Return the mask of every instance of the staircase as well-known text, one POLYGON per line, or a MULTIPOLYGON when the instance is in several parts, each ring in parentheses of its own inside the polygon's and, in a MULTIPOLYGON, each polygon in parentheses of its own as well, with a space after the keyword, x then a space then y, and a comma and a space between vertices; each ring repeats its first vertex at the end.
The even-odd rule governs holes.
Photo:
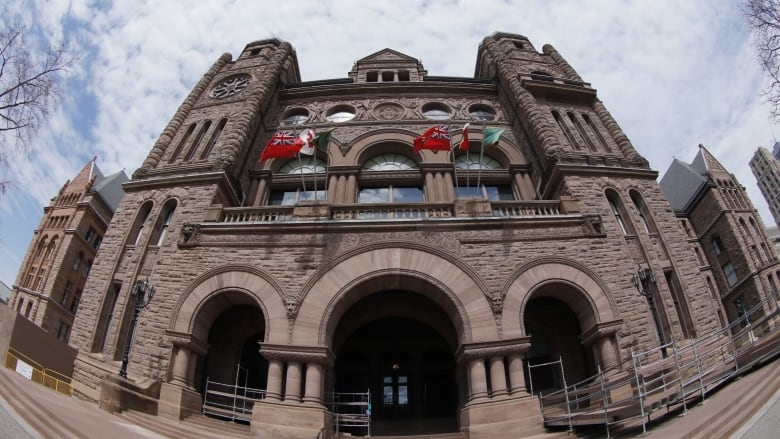
POLYGON ((199 415, 194 415, 180 421, 172 420, 135 411, 124 411, 119 417, 165 437, 180 439, 212 439, 229 438, 244 439, 250 437, 250 429, 249 425, 220 420, 199 415))

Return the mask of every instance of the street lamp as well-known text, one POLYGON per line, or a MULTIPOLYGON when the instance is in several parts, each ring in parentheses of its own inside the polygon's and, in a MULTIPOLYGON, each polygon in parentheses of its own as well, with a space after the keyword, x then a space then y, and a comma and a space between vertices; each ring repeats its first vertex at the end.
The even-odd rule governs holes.
POLYGON ((152 299, 155 293, 155 287, 150 284, 148 278, 144 280, 138 280, 132 289, 130 297, 134 309, 127 340, 125 347, 121 368, 119 374, 122 378, 127 378, 127 369, 131 347, 134 337, 135 329, 140 311, 147 306, 152 299))
POLYGON ((663 357, 666 358, 667 356, 664 339, 657 311, 654 300, 654 294, 656 287, 656 279, 654 274, 651 270, 648 274, 643 267, 639 263, 638 265, 637 272, 631 275, 631 281, 639 293, 646 298, 653 320, 657 336, 659 340, 663 357))

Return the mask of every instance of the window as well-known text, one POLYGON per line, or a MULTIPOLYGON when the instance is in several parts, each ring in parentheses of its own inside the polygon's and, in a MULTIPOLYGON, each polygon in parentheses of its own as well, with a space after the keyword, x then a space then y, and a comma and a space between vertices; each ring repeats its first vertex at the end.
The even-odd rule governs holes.
POLYGON ((639 215, 642 224, 644 229, 648 233, 657 233, 657 230, 652 219, 650 211, 649 211, 645 202, 641 195, 635 190, 631 190, 629 193, 633 203, 639 215))
POLYGON ((72 302, 70 306, 70 309, 71 313, 76 313, 77 310, 80 302, 80 298, 82 294, 82 290, 78 289, 76 293, 72 302))
POLYGON ((398 405, 399 406, 404 406, 408 405, 408 376, 404 375, 390 375, 383 377, 383 398, 382 396, 383 405, 388 406, 398 405))
POLYGON ((87 243, 90 243, 95 235, 96 231, 91 227, 90 226, 84 238, 87 243))
POLYGON ((409 71, 404 71, 399 71, 398 74, 398 80, 401 81, 406 82, 410 81, 410 75, 409 71))
POLYGON ((188 142, 189 137, 191 136, 194 131, 196 124, 191 124, 183 136, 180 141, 169 160, 169 163, 173 163, 177 159, 184 147, 188 142))
POLYGON ((415 170, 419 168, 416 162, 410 158, 404 155, 395 153, 386 153, 374 157, 365 162, 362 168, 362 171, 370 172, 379 171, 394 171, 415 170))
POLYGON ((381 75, 382 77, 382 81, 385 82, 393 82, 394 80, 395 75, 393 71, 383 71, 381 75))
POLYGON ((306 156, 299 159, 290 160, 277 171, 278 174, 301 174, 324 173, 326 172, 326 163, 318 158, 311 156, 306 156))
POLYGON ((100 246, 102 242, 102 238, 101 236, 97 236, 95 239, 93 246, 96 251, 99 250, 100 246))
POLYGON ((439 103, 429 103, 422 106, 422 113, 425 118, 433 120, 446 120, 450 118, 450 111, 448 107, 443 104, 439 103))
POLYGON ((633 228, 625 220, 627 217, 624 210, 623 204, 618 195, 614 190, 607 190, 606 195, 610 208, 621 230, 624 235, 634 234, 633 228))
POLYGON ((211 152, 227 122, 227 119, 222 119, 212 134, 208 142, 206 147, 200 156, 200 159, 205 159, 211 152))
POLYGON ((169 200, 163 207, 161 216, 158 219, 157 225, 155 227, 154 237, 153 237, 151 242, 154 242, 154 245, 158 247, 162 245, 166 236, 177 205, 176 200, 169 200))
POLYGON ((129 237, 128 242, 135 246, 139 245, 142 234, 144 228, 150 212, 152 207, 152 202, 150 201, 144 204, 140 209, 134 226, 134 230, 129 237))
POLYGON ((83 268, 81 276, 85 278, 88 276, 92 266, 92 261, 90 260, 88 260, 83 268))
POLYGON ((573 149, 577 150, 581 149, 579 145, 575 140, 571 132, 565 122, 557 111, 552 111, 552 114, 556 122, 563 133, 567 141, 573 149))
POLYGON ((67 342, 69 333, 70 327, 69 325, 62 321, 60 321, 59 324, 57 332, 57 339, 63 342, 67 342))
POLYGON ((398 187, 391 186, 387 187, 367 188, 361 189, 358 196, 358 203, 415 203, 424 201, 422 189, 418 187, 398 187))
POLYGON ((67 301, 71 292, 73 285, 71 281, 67 281, 65 287, 60 304, 60 305, 65 306, 66 306, 67 301))
POLYGON ((25 312, 24 314, 26 318, 29 318, 32 308, 32 302, 29 302, 29 300, 26 306, 25 312))
POLYGON ((268 205, 294 205, 302 201, 325 200, 327 195, 326 191, 320 190, 315 191, 311 190, 304 191, 299 189, 284 191, 272 191, 269 195, 268 205))
POLYGON ((711 242, 713 249, 717 255, 719 255, 723 252, 724 248, 722 242, 719 237, 718 235, 712 237, 711 242))
POLYGON ((206 121, 201 128, 198 133, 189 150, 184 158, 184 162, 192 160, 203 138, 211 125, 211 121, 206 121))
POLYGON ((36 250, 35 257, 35 258, 39 258, 43 253, 46 246, 46 237, 44 237, 39 243, 36 250))
POLYGON ((488 185, 482 184, 479 186, 461 186, 456 188, 456 192, 457 198, 483 198, 491 201, 514 200, 514 196, 510 185, 488 185))
POLYGON ((504 169, 504 167, 496 160, 488 156, 483 155, 480 163, 480 159, 479 154, 462 154, 456 157, 454 165, 456 169, 463 169, 467 170, 472 169, 474 170, 479 169, 487 170, 498 169, 504 169))
POLYGON ((726 261, 721 267, 728 283, 729 287, 733 287, 738 281, 736 273, 733 265, 730 261, 726 261))
POLYGON ((477 104, 469 107, 469 114, 471 118, 480 121, 490 121, 495 120, 496 116, 495 112, 492 108, 485 105, 481 105, 477 104))
POLYGON ((368 71, 366 75, 366 81, 369 82, 378 82, 378 72, 374 71, 368 71))
POLYGON ((301 108, 297 108, 287 112, 283 120, 283 124, 289 126, 294 126, 302 124, 308 120, 310 116, 308 110, 301 108))
POLYGON ((78 271, 79 268, 84 255, 82 254, 84 253, 80 252, 74 261, 74 262, 72 267, 73 271, 78 271))
POLYGON ((567 115, 577 131, 582 139, 584 139, 588 147, 592 151, 596 151, 597 149, 591 138, 587 134, 580 123, 576 116, 574 112, 567 112, 567 115))
POLYGON ((57 237, 53 237, 49 245, 46 257, 46 259, 49 259, 53 257, 56 247, 57 241, 57 237))
POLYGON ((326 118, 329 122, 334 123, 341 123, 346 122, 353 119, 356 115, 356 111, 353 107, 344 105, 345 106, 338 106, 331 109, 326 118))

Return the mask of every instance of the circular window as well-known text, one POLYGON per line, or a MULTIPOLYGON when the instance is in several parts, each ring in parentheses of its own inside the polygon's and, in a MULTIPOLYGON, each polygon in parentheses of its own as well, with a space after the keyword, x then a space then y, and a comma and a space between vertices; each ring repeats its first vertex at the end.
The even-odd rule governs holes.
POLYGON ((283 120, 284 125, 299 125, 305 122, 309 119, 309 112, 305 109, 299 108, 291 110, 287 113, 283 120))
POLYGON ((445 105, 440 103, 430 103, 423 106, 422 109, 423 116, 428 119, 435 120, 446 120, 450 118, 450 112, 449 108, 445 105))
POLYGON ((356 112, 354 108, 350 106, 337 106, 330 110, 326 118, 329 122, 336 123, 340 123, 345 122, 351 120, 356 117, 356 112))
POLYGON ((210 95, 213 98, 225 98, 236 94, 244 90, 248 85, 250 81, 250 75, 238 75, 227 78, 223 80, 211 90, 210 95))
POLYGON ((482 105, 472 105, 469 109, 469 114, 471 118, 480 121, 491 121, 496 119, 496 115, 494 110, 488 106, 482 105))

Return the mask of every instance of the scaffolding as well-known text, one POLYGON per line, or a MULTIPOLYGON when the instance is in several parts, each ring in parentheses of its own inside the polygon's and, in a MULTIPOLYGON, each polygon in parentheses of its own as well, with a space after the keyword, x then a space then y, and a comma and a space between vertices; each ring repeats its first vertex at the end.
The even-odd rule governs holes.
MULTIPOLYGON (((528 366, 529 378, 534 367, 547 367, 560 368, 562 389, 544 394, 540 391, 538 396, 545 427, 568 427, 605 425, 606 437, 610 438, 610 427, 624 425, 633 420, 641 423, 643 433, 647 433, 647 425, 653 413, 664 408, 667 415, 672 409, 687 413, 689 405, 694 401, 704 401, 708 393, 729 380, 743 373, 748 369, 772 359, 780 353, 780 332, 777 327, 780 310, 774 296, 757 305, 727 327, 697 339, 670 343, 642 352, 631 351, 631 357, 606 371, 599 368, 595 375, 576 383, 567 385, 564 375, 563 359, 546 363, 528 366)), ((534 394, 533 381, 529 380, 532 394, 534 394)))
POLYGON ((349 432, 360 433, 365 432, 365 436, 371 436, 371 413, 372 411, 370 391, 360 393, 332 393, 330 400, 330 408, 334 418, 334 426, 337 437, 341 430, 346 429, 351 431, 349 432))
POLYGON ((247 369, 237 364, 235 383, 229 384, 216 382, 207 377, 202 408, 203 414, 234 421, 250 422, 254 403, 265 398, 266 390, 247 387, 248 377, 247 369))

